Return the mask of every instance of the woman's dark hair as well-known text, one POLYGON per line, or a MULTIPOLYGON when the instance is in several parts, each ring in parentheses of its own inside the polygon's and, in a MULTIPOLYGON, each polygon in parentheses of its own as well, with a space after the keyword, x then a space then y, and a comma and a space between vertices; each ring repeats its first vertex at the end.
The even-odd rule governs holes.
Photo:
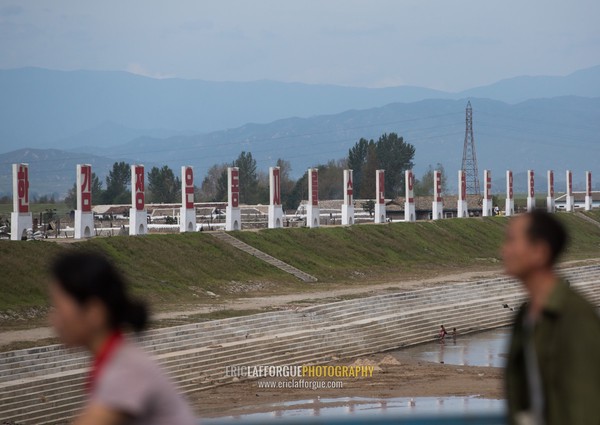
POLYGON ((568 241, 568 235, 564 226, 551 214, 543 210, 536 209, 528 213, 529 223, 527 230, 527 234, 530 240, 534 242, 540 242, 544 243, 548 246, 550 251, 549 262, 550 265, 555 265, 559 257, 566 248, 568 241))
POLYGON ((80 304, 84 304, 93 299, 98 299, 105 305, 109 315, 109 324, 112 329, 119 329, 125 326, 130 326, 134 331, 139 332, 145 329, 148 321, 148 313, 145 304, 131 299, 127 294, 125 282, 118 270, 104 256, 93 253, 74 252, 60 255, 52 264, 51 272, 57 283, 62 289, 80 304))

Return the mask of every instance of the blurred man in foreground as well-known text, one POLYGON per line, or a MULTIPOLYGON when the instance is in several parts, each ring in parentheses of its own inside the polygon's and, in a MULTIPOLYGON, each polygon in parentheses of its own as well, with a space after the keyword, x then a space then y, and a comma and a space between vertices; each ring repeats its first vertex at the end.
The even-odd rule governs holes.
POLYGON ((502 252, 507 273, 521 281, 528 295, 528 300, 521 308, 516 317, 509 351, 506 375, 506 385, 510 424, 518 425, 532 424, 539 425, 569 425, 600 424, 600 319, 596 309, 569 286, 556 272, 554 267, 567 242, 567 235, 564 228, 556 218, 545 212, 534 211, 514 218, 510 222, 502 252))

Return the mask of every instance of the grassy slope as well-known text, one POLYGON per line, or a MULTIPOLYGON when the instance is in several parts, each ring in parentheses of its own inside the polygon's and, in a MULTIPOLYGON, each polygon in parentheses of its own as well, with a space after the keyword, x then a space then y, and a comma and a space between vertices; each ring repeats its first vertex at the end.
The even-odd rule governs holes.
POLYGON ((593 219, 599 222, 600 224, 600 209, 592 209, 594 210, 582 212, 593 219))
MULTIPOLYGON (((501 217, 480 219, 455 219, 432 222, 402 223, 375 226, 367 225, 344 228, 324 228, 317 231, 309 229, 287 229, 253 232, 237 232, 234 236, 323 280, 349 279, 355 271, 371 274, 383 273, 396 270, 417 269, 425 267, 461 268, 467 265, 499 262, 500 245, 508 219, 501 217)), ((565 259, 578 259, 600 257, 600 228, 569 214, 558 214, 570 231, 572 241, 565 259)))
POLYGON ((237 232, 235 236, 264 251, 324 280, 336 280, 364 274, 371 275, 393 271, 399 269, 411 269, 424 267, 431 262, 438 266, 451 266, 476 261, 494 261, 498 256, 498 243, 503 232, 503 223, 498 220, 475 220, 445 220, 437 222, 399 223, 388 225, 367 225, 348 227, 324 228, 317 231, 313 229, 284 229, 272 231, 248 232, 237 232))
MULTIPOLYGON (((98 238, 84 242, 61 244, 45 242, 22 242, 0 241, 0 251, 3 269, 0 275, 0 311, 45 305, 46 266, 55 254, 70 249, 89 249, 105 252, 126 272, 135 293, 142 293, 153 302, 168 304, 194 301, 194 293, 200 289, 226 295, 231 282, 267 282, 275 285, 275 291, 309 291, 311 286, 300 283, 292 277, 206 234, 193 234, 98 238)), ((481 219, 456 219, 433 222, 404 223, 311 229, 283 229, 233 233, 236 237, 319 278, 319 286, 329 282, 364 282, 399 272, 421 272, 426 269, 443 270, 494 264, 499 261, 499 248, 508 219, 500 217, 481 219)), ((572 236, 572 244, 565 259, 600 258, 600 228, 570 214, 558 214, 568 227, 572 236)), ((249 284, 250 291, 239 295, 259 295, 260 290, 249 284)))
POLYGON ((199 288, 219 293, 222 285, 234 281, 245 281, 264 279, 274 282, 291 281, 288 275, 206 234, 197 233, 176 235, 151 235, 144 237, 123 237, 97 238, 89 241, 67 244, 57 244, 49 242, 24 242, 0 241, 0 253, 3 269, 0 279, 1 296, 0 301, 0 311, 12 308, 40 306, 46 303, 47 266, 55 255, 66 250, 85 249, 104 252, 113 259, 126 274, 135 292, 142 293, 152 301, 161 302, 173 302, 189 300, 194 290, 199 288))

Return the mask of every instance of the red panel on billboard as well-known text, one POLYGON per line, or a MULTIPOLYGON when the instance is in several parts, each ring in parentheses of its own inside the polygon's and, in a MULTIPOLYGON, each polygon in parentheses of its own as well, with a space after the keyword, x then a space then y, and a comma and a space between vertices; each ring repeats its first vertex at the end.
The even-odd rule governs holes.
POLYGON ((144 166, 135 166, 135 207, 137 211, 142 211, 145 207, 145 196, 144 192, 145 188, 144 183, 144 166))
POLYGON ((349 174, 348 176, 348 180, 346 189, 346 193, 349 199, 351 199, 353 195, 353 189, 352 174, 349 174))
POLYGON ((19 164, 17 172, 18 203, 18 213, 29 213, 29 188, 28 167, 23 164, 19 164))
POLYGON ((438 170, 435 173, 436 182, 435 180, 435 192, 436 202, 442 202, 441 193, 441 174, 438 170))
POLYGON ((530 171, 529 176, 529 196, 533 198, 535 195, 534 176, 534 172, 532 171, 530 171))
POLYGON ((193 169, 190 167, 186 167, 185 172, 185 209, 194 209, 194 182, 193 169))
POLYGON ((82 212, 91 212, 92 205, 91 181, 92 175, 91 166, 87 165, 83 165, 80 167, 81 181, 80 193, 81 199, 81 203, 80 207, 82 212))
POLYGON ((318 200, 319 202, 318 191, 318 172, 317 170, 313 170, 311 174, 312 199, 312 204, 313 206, 317 206, 319 205, 318 200))
POLYGON ((385 204, 385 174, 383 171, 379 171, 378 174, 379 189, 378 196, 378 203, 382 205, 385 204))
POLYGON ((273 205, 281 205, 280 181, 280 169, 278 168, 273 168, 272 172, 273 174, 273 185, 274 183, 273 197, 272 201, 273 205))
POLYGON ((408 191, 407 196, 409 204, 414 202, 414 191, 413 193, 414 187, 414 175, 411 170, 408 173, 408 191))
POLYGON ((231 191, 232 197, 231 201, 232 205, 231 206, 235 208, 239 206, 239 170, 237 169, 232 169, 231 172, 231 191))

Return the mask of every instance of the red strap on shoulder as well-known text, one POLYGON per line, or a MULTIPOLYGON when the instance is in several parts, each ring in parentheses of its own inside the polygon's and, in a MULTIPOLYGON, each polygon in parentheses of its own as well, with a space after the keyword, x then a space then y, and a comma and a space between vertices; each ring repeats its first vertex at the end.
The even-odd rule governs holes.
POLYGON ((110 335, 98 353, 93 362, 86 384, 86 390, 89 394, 93 389, 103 368, 114 352, 123 342, 123 335, 121 331, 116 331, 110 335))

